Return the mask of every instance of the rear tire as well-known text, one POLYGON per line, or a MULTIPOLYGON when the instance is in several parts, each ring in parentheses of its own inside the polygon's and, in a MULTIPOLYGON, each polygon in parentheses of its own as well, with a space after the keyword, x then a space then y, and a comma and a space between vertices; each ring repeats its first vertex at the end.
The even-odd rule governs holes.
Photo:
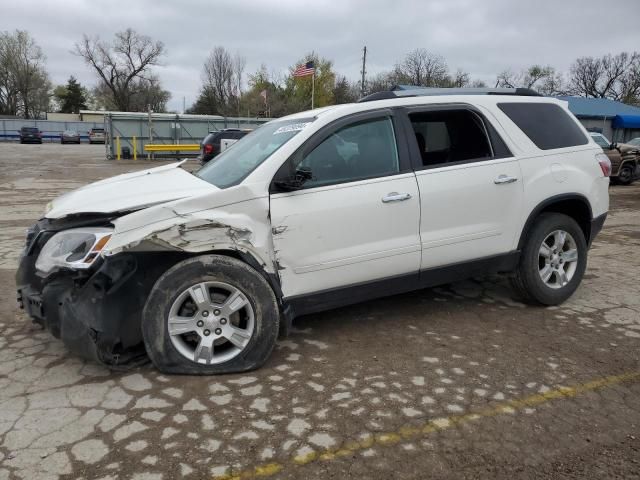
POLYGON ((564 214, 550 212, 541 214, 527 234, 527 239, 521 254, 518 266, 511 279, 512 286, 528 302, 546 305, 557 305, 568 299, 579 286, 586 268, 588 247, 583 231, 574 219, 564 214))
POLYGON ((241 261, 221 255, 204 255, 185 260, 172 267, 158 279, 149 296, 143 311, 142 332, 147 353, 156 367, 165 373, 204 375, 242 372, 255 369, 263 365, 270 355, 275 345, 279 330, 279 308, 273 291, 263 276, 241 261), (233 295, 240 300, 235 302, 233 295))

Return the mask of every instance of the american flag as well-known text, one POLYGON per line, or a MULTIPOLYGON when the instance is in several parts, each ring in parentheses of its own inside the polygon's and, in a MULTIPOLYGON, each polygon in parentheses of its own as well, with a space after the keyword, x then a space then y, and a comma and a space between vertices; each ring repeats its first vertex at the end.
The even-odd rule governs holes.
POLYGON ((313 75, 315 71, 314 65, 314 61, 309 61, 304 64, 298 65, 294 71, 293 74, 294 77, 301 77, 311 75, 313 75))

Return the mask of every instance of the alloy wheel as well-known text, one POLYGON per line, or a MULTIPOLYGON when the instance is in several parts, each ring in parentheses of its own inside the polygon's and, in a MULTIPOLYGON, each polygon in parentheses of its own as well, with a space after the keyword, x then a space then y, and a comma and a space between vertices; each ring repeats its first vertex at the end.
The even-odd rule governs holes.
POLYGON ((558 289, 567 285, 573 277, 577 269, 579 256, 576 241, 569 233, 563 230, 555 230, 546 237, 540 246, 539 251, 539 273, 540 277, 547 287, 558 289))
POLYGON ((255 317, 254 310, 247 296, 237 288, 227 283, 210 281, 196 284, 184 290, 172 304, 167 321, 168 332, 173 345, 182 356, 196 363, 208 365, 223 363, 239 355, 247 346, 254 332, 255 326, 255 317))

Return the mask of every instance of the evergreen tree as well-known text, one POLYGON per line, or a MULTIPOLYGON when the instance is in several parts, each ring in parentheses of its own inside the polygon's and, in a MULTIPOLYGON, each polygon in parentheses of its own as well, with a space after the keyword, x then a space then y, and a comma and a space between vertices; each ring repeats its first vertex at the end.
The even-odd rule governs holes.
POLYGON ((70 76, 69 80, 65 86, 60 86, 55 89, 54 94, 59 104, 59 111, 62 113, 78 113, 82 109, 86 109, 87 97, 87 90, 76 80, 74 76, 70 76))

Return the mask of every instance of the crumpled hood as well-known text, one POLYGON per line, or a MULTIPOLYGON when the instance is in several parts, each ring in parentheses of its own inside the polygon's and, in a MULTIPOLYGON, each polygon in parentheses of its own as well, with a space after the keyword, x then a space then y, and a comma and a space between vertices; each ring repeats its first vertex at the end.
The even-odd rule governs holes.
POLYGON ((108 213, 138 209, 179 199, 201 195, 218 191, 216 187, 178 167, 185 161, 117 176, 92 183, 58 197, 49 204, 45 218, 60 218, 71 214, 86 213, 108 213))

